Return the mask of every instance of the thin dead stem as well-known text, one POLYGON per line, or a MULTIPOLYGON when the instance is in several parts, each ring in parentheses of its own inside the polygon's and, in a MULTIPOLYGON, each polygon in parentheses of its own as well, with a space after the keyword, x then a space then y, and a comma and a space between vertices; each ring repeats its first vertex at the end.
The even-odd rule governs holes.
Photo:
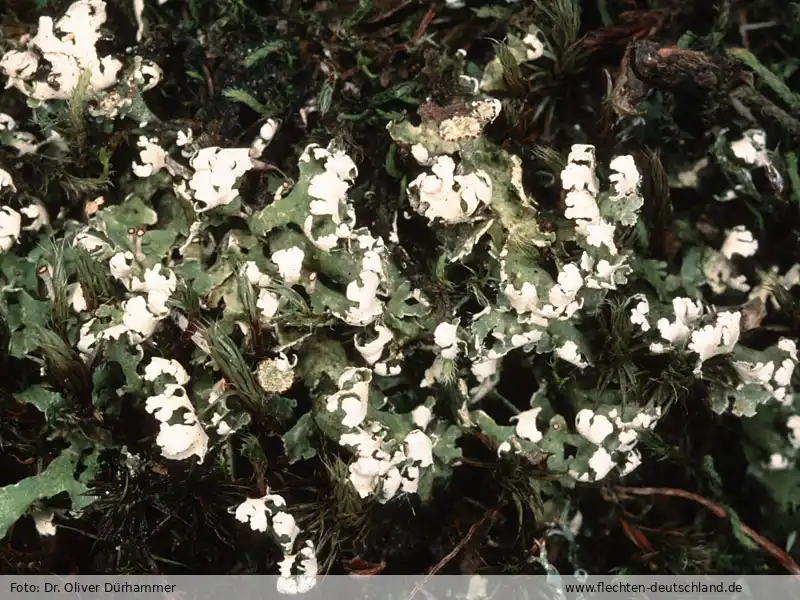
MULTIPOLYGON (((719 518, 729 518, 730 514, 728 510, 706 498, 685 490, 673 488, 640 487, 616 486, 608 490, 610 494, 604 493, 605 499, 615 501, 623 500, 631 496, 666 496, 677 497, 691 500, 702 505, 719 518)), ((800 574, 800 567, 786 552, 744 523, 740 522, 741 531, 766 552, 771 555, 789 572, 796 575, 800 574)))

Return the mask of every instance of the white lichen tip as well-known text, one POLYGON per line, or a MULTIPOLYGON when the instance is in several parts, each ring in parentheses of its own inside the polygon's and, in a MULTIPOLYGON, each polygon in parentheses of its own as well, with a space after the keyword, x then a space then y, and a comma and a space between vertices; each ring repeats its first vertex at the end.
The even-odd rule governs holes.
POLYGON ((634 298, 637 302, 633 309, 630 312, 630 319, 631 323, 639 327, 644 332, 649 331, 651 327, 646 315, 649 315, 650 308, 648 300, 642 296, 638 296, 634 298))
POLYGON ((731 143, 730 147, 733 153, 737 158, 750 165, 757 166, 766 166, 770 163, 766 150, 766 135, 763 130, 753 129, 745 131, 741 139, 731 143))
POLYGON ((544 53, 545 48, 543 42, 539 36, 534 33, 529 33, 522 39, 523 43, 526 47, 526 59, 529 61, 535 60, 541 57, 544 53))
POLYGON ((702 364, 710 358, 718 355, 731 353, 739 340, 740 330, 741 312, 724 312, 717 315, 717 319, 715 325, 707 325, 691 334, 691 340, 688 349, 698 354, 699 358, 695 372, 699 372, 702 364))
POLYGON ((616 156, 611 162, 610 167, 613 173, 608 177, 614 188, 614 197, 619 197, 637 194, 641 180, 641 176, 635 163, 633 156, 630 155, 616 156))
POLYGON ((329 396, 326 402, 326 408, 330 413, 339 410, 345 412, 341 422, 345 427, 352 428, 358 427, 366 418, 368 406, 369 386, 373 373, 368 369, 348 368, 340 377, 338 381, 339 391, 329 396))
POLYGON ((235 510, 235 518, 242 523, 248 523, 253 531, 266 532, 268 525, 268 509, 266 506, 266 496, 261 498, 249 498, 242 502, 235 510))
POLYGON ((287 555, 279 565, 280 573, 277 583, 277 591, 282 594, 291 595, 305 594, 315 587, 318 570, 318 564, 313 542, 307 540, 303 548, 295 555, 287 555))
POLYGON ((433 442, 422 430, 414 430, 407 435, 405 439, 405 451, 407 456, 414 462, 416 466, 424 468, 433 465, 433 442))
POLYGON ((20 213, 8 206, 0 206, 0 253, 10 250, 19 238, 21 232, 22 218, 20 213))
POLYGON ((512 421, 516 421, 515 432, 517 436, 531 442, 536 443, 542 440, 543 434, 537 427, 536 421, 540 412, 542 411, 542 407, 536 407, 522 412, 512 417, 512 421))
POLYGON ((166 166, 167 152, 159 146, 157 138, 153 138, 149 139, 144 136, 140 136, 136 145, 141 149, 139 154, 142 164, 132 163, 132 169, 137 177, 144 178, 148 177, 158 172, 166 166))
POLYGON ((563 360, 569 362, 582 369, 588 366, 588 362, 583 360, 577 345, 574 341, 569 340, 557 348, 556 351, 557 356, 563 360))
POLYGON ((280 275, 287 284, 294 285, 300 281, 302 273, 302 267, 305 254, 301 248, 295 246, 293 247, 276 251, 271 255, 271 260, 276 266, 280 275))
POLYGON ((186 385, 189 381, 189 375, 181 364, 177 361, 173 359, 166 359, 158 357, 153 357, 150 362, 145 368, 144 377, 145 381, 154 381, 160 376, 166 375, 172 377, 178 385, 186 385))
POLYGON ((4 188, 10 188, 11 191, 16 191, 16 187, 14 184, 12 176, 6 171, 0 168, 0 191, 4 188))
POLYGON ((434 342, 440 349, 440 354, 443 358, 453 360, 458 354, 458 322, 452 323, 442 322, 436 328, 434 332, 434 342))
POLYGON ((687 341, 691 333, 692 327, 701 317, 703 313, 703 309, 702 305, 699 301, 695 303, 690 298, 680 297, 673 299, 672 303, 676 321, 672 322, 665 318, 661 318, 656 324, 662 338, 674 346, 681 344, 687 341))
POLYGON ((355 336, 354 343, 356 349, 368 364, 373 365, 380 359, 387 345, 391 342, 394 337, 391 331, 386 327, 377 323, 374 327, 375 336, 372 341, 366 342, 358 335, 355 336))
POLYGON ((614 427, 610 420, 605 416, 600 414, 595 414, 591 409, 583 409, 576 414, 575 422, 578 433, 591 442, 596 445, 601 445, 604 440, 614 431, 614 427))
POLYGON ((728 259, 730 259, 737 254, 744 257, 749 257, 754 255, 757 251, 759 246, 758 242, 750 231, 745 226, 741 225, 727 231, 726 238, 721 249, 721 253, 728 259))
POLYGON ((32 513, 32 517, 34 521, 36 530, 39 535, 43 537, 48 537, 55 536, 57 532, 57 526, 54 522, 55 513, 50 510, 40 510, 32 513))
POLYGON ((222 149, 218 147, 209 147, 201 150, 192 158, 191 165, 195 172, 187 184, 192 191, 194 200, 198 203, 196 208, 197 212, 204 212, 219 206, 230 204, 238 195, 239 191, 235 186, 238 179, 253 167, 248 148, 242 148, 222 149))
POLYGON ((603 447, 599 447, 589 460, 588 465, 591 470, 594 471, 594 481, 598 481, 604 479, 608 474, 616 465, 610 453, 603 447))
POLYGON ((161 448, 163 457, 172 460, 184 460, 192 456, 198 456, 198 462, 202 463, 208 450, 209 439, 198 419, 184 386, 175 384, 166 384, 162 393, 148 398, 145 404, 145 410, 149 413, 153 414, 160 423, 160 430, 156 442, 161 448))
POLYGON ((413 423, 422 430, 425 430, 433 417, 431 409, 424 405, 420 405, 414 409, 411 414, 413 423))
POLYGON ((480 205, 491 203, 493 185, 490 177, 485 171, 480 170, 466 174, 456 174, 456 164, 450 156, 438 156, 433 163, 430 174, 423 173, 411 182, 408 187, 413 209, 432 222, 439 219, 449 224, 454 224, 469 221, 480 205))

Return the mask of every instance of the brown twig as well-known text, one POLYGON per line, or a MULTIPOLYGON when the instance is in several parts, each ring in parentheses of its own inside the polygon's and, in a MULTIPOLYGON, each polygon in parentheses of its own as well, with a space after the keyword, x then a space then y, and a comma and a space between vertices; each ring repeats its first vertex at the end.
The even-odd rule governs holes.
POLYGON ((742 46, 746 49, 750 49, 747 25, 748 21, 746 8, 742 7, 737 10, 737 16, 740 28, 739 29, 742 42, 742 46))
POLYGON ((406 600, 412 600, 429 579, 439 572, 452 560, 460 553, 474 536, 480 526, 484 524, 489 519, 493 520, 500 511, 496 508, 489 508, 481 517, 481 518, 470 527, 466 534, 450 552, 441 559, 437 564, 433 566, 423 580, 416 585, 414 589, 406 600))
POLYGON ((410 5, 418 2, 418 0, 404 0, 380 14, 369 20, 366 24, 374 24, 388 19, 395 14, 400 11, 404 9, 410 5))
MULTIPOLYGON (((626 495, 645 496, 651 496, 655 495, 677 497, 694 501, 702 505, 719 518, 727 518, 731 515, 725 508, 703 497, 688 491, 672 488, 640 487, 616 486, 612 490, 618 499, 624 499, 626 495)), ((800 574, 800 568, 790 555, 744 523, 740 521, 739 526, 744 534, 758 545, 766 552, 771 555, 789 572, 796 575, 800 574)))
POLYGON ((416 42, 424 33, 432 21, 435 15, 435 9, 432 5, 426 12, 423 16, 419 25, 415 32, 409 41, 409 43, 416 42))
POLYGON ((498 511, 495 507, 484 512, 480 519, 471 526, 465 535, 454 548, 433 567, 432 567, 427 576, 426 579, 437 574, 454 558, 460 553, 475 534, 480 526, 490 518, 494 518, 498 511))
POLYGON ((646 10, 639 10, 625 11, 618 16, 622 24, 599 28, 589 33, 583 42, 588 49, 594 49, 599 46, 614 45, 625 45, 633 39, 639 39, 645 37, 651 37, 666 27, 672 15, 668 9, 650 9, 646 10))
POLYGON ((410 52, 411 45, 418 41, 422 36, 435 17, 435 9, 432 5, 423 16, 417 28, 411 38, 407 42, 399 44, 394 47, 394 51, 401 51, 410 52))

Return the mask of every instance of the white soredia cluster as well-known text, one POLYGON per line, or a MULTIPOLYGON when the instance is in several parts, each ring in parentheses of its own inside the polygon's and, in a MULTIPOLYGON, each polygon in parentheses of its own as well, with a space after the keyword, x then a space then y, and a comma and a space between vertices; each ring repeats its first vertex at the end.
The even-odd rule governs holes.
MULTIPOLYGON (((138 178, 150 178, 166 170, 169 176, 161 178, 168 182, 175 194, 193 205, 197 218, 190 225, 188 238, 179 249, 179 254, 183 255, 199 242, 198 235, 206 223, 203 214, 227 207, 239 198, 241 178, 255 166, 249 148, 221 148, 216 146, 199 148, 191 130, 178 132, 175 144, 184 159, 189 159, 188 167, 170 156, 169 152, 160 144, 158 137, 140 136, 137 142, 139 149, 139 160, 133 163, 132 170, 138 178)), ((258 291, 257 306, 264 321, 268 322, 279 310, 279 302, 276 294, 270 290, 272 278, 260 271, 265 265, 246 260, 240 272, 258 291)), ((292 246, 274 252, 271 260, 284 282, 291 285, 300 281, 305 253, 301 247, 292 246)), ((120 263, 116 269, 112 266, 112 272, 119 280, 130 266, 120 263)), ((236 235, 228 236, 229 245, 234 248, 238 244, 236 235)), ((228 209, 232 213, 244 215, 237 204, 228 209)), ((119 260, 122 255, 129 256, 128 252, 119 254, 111 260, 119 260)), ((164 317, 163 313, 153 312, 155 317, 164 317)), ((244 322, 240 321, 242 327, 248 328, 244 322)))
POLYGON ((381 324, 377 323, 373 325, 374 339, 367 341, 363 337, 358 334, 354 334, 354 345, 356 349, 368 364, 372 366, 374 371, 380 375, 397 375, 401 372, 401 368, 394 356, 382 359, 386 353, 385 350, 391 344, 394 339, 394 335, 389 328, 381 324))
POLYGON ((641 464, 641 454, 635 448, 641 433, 655 427, 662 412, 658 407, 650 411, 642 411, 629 421, 623 421, 619 408, 615 407, 596 412, 587 408, 578 412, 575 419, 575 426, 578 434, 590 442, 595 448, 588 459, 588 471, 581 473, 570 469, 570 475, 582 482, 603 480, 619 463, 620 476, 626 476, 641 464))
POLYGON ((659 353, 675 350, 691 351, 699 357, 694 371, 698 376, 701 372, 703 363, 713 357, 733 352, 739 339, 740 331, 741 313, 737 311, 722 312, 715 315, 714 323, 703 325, 704 308, 701 302, 679 297, 673 300, 674 321, 662 317, 656 324, 661 340, 650 344, 650 352, 659 353))
MULTIPOLYGON (((220 206, 227 206, 239 196, 238 179, 254 167, 247 148, 236 148, 224 149, 217 147, 207 147, 191 155, 190 165, 194 172, 184 180, 180 180, 174 186, 175 192, 186 200, 193 201, 197 212, 202 213, 220 206)), ((161 153, 148 147, 144 150, 149 150, 155 166, 162 165, 161 153)), ((142 151, 142 160, 146 159, 142 151)))
POLYGON ((631 156, 620 156, 613 159, 610 166, 613 172, 610 178, 613 188, 607 202, 602 207, 597 201, 599 186, 595 171, 596 167, 595 150, 593 146, 583 145, 573 145, 567 166, 561 174, 562 186, 567 193, 565 200, 567 207, 565 214, 567 218, 575 221, 577 234, 583 237, 587 245, 594 248, 605 248, 610 257, 616 256, 618 251, 614 241, 615 221, 627 226, 633 225, 638 217, 638 210, 644 202, 638 192, 641 177, 631 156))
POLYGON ((750 257, 756 254, 759 244, 750 231, 745 227, 740 225, 726 232, 726 237, 720 250, 706 249, 702 268, 706 279, 706 283, 716 295, 724 293, 729 289, 742 292, 747 292, 751 289, 744 275, 735 275, 734 256, 750 257))
POLYGON ((193 405, 184 386, 189 383, 189 375, 178 361, 159 358, 153 358, 145 370, 144 379, 153 383, 156 388, 162 390, 158 394, 150 396, 146 402, 145 408, 147 412, 153 414, 160 423, 160 429, 156 442, 160 447, 163 456, 170 460, 184 460, 192 456, 197 456, 198 462, 202 463, 208 450, 209 438, 198 418, 193 405))
MULTIPOLYGON (((20 237, 22 224, 22 218, 19 212, 8 206, 0 205, 0 254, 11 249, 20 237)), ((0 169, 0 194, 16 191, 11 175, 4 170, 0 169)))
POLYGON ((270 530, 281 547, 284 557, 279 566, 280 574, 277 583, 277 589, 279 593, 290 595, 303 594, 311 590, 315 586, 318 569, 317 559, 313 542, 307 540, 298 552, 294 553, 296 541, 301 532, 294 518, 286 509, 286 500, 278 494, 270 494, 268 489, 266 494, 259 498, 249 498, 230 510, 241 523, 248 523, 253 531, 262 532, 270 530))
POLYGON ((331 145, 326 149, 312 143, 305 150, 300 158, 300 162, 324 161, 323 171, 312 177, 308 188, 308 195, 311 200, 308 215, 303 224, 303 230, 310 241, 320 250, 328 252, 336 248, 340 241, 350 239, 355 223, 355 212, 346 195, 358 173, 355 163, 347 154, 331 145))
POLYGON ((602 193, 595 173, 596 165, 594 147, 587 145, 573 145, 568 164, 561 174, 562 184, 566 193, 566 217, 574 222, 577 242, 583 249, 580 260, 562 265, 555 283, 545 271, 533 264, 521 253, 507 245, 496 255, 504 297, 498 307, 489 306, 473 318, 472 331, 492 329, 490 346, 486 348, 481 335, 475 337, 476 354, 471 358, 475 372, 494 371, 494 362, 516 348, 551 348, 559 358, 583 369, 591 363, 582 354, 580 335, 574 326, 587 297, 596 291, 615 290, 626 283, 631 268, 628 264, 628 253, 619 250, 615 241, 617 227, 630 227, 636 223, 643 201, 639 191, 640 176, 631 156, 618 156, 611 161, 611 190, 602 193), (503 316, 514 318, 503 331, 497 329, 497 320, 503 316))
POLYGON ((409 184, 409 191, 412 202, 412 208, 430 221, 440 219, 449 225, 471 220, 475 212, 481 204, 489 204, 492 196, 492 182, 488 174, 482 170, 464 174, 456 174, 456 164, 450 156, 437 156, 429 174, 422 174, 409 184))
POLYGON ((229 204, 238 196, 239 192, 235 187, 237 180, 253 167, 252 162, 249 156, 249 150, 245 148, 223 149, 215 147, 201 149, 191 160, 191 166, 194 170, 194 174, 188 184, 196 203, 196 210, 200 213, 216 207, 229 204))
MULTIPOLYGON (((40 201, 34 199, 18 211, 0 201, 0 254, 10 251, 21 238, 24 232, 36 233, 50 223, 47 211, 40 201)), ((10 195, 17 191, 10 173, 0 168, 0 198, 6 195, 10 195)))
POLYGON ((113 86, 123 65, 120 61, 110 56, 98 57, 96 46, 101 36, 100 29, 106 20, 106 4, 104 0, 80 0, 70 6, 64 16, 55 23, 51 17, 40 17, 37 35, 29 39, 22 50, 7 52, 0 61, 0 68, 9 79, 7 86, 16 88, 35 100, 69 99, 84 72, 90 75, 89 86, 95 93, 113 86), (40 71, 41 67, 46 69, 45 74, 40 71))
POLYGON ((376 495, 379 502, 386 503, 399 493, 417 494, 421 476, 434 465, 434 448, 440 439, 435 435, 425 433, 431 421, 431 411, 425 406, 418 407, 411 416, 416 427, 405 434, 402 441, 396 438, 397 433, 378 421, 368 419, 370 383, 372 379, 372 371, 368 369, 348 368, 338 380, 339 391, 329 396, 326 403, 326 411, 341 416, 341 425, 345 428, 339 439, 340 444, 351 449, 356 457, 349 467, 349 479, 361 498, 376 495))
MULTIPOLYGON (((774 399, 785 405, 792 405, 791 378, 798 361, 795 341, 782 337, 775 346, 759 352, 748 349, 738 345, 741 329, 742 313, 738 311, 726 311, 708 315, 702 303, 681 296, 672 300, 674 318, 661 317, 654 325, 660 340, 650 343, 650 351, 657 354, 674 351, 689 353, 697 357, 694 370, 695 376, 703 377, 704 365, 711 359, 718 356, 729 356, 740 381, 733 389, 715 389, 712 393, 712 407, 719 413, 729 410, 736 416, 755 416, 757 406, 774 399)), ((638 299, 638 304, 631 312, 631 320, 645 331, 651 331, 651 324, 648 320, 649 305, 645 299, 638 299)))
POLYGON ((437 142, 429 146, 421 143, 414 143, 410 149, 412 155, 419 164, 431 168, 431 173, 422 173, 407 186, 412 209, 432 223, 438 221, 451 225, 475 221, 480 208, 491 203, 493 192, 493 183, 490 175, 483 169, 465 169, 463 164, 457 164, 451 156, 457 148, 457 143, 473 140, 480 136, 485 126, 495 120, 500 113, 502 104, 493 97, 469 103, 463 112, 442 120, 436 129, 435 138, 437 142))
POLYGON ((386 251, 383 239, 379 237, 373 237, 366 228, 360 228, 352 233, 353 237, 349 240, 350 250, 353 255, 360 258, 361 270, 357 279, 347 283, 346 294, 347 300, 352 303, 345 315, 336 315, 347 323, 353 325, 367 325, 373 322, 384 313, 384 304, 379 297, 388 295, 386 274, 384 264, 386 251))
POLYGON ((120 60, 109 55, 100 57, 96 47, 101 38, 101 29, 107 18, 105 0, 78 0, 69 7, 63 17, 54 22, 51 17, 40 17, 37 35, 30 37, 24 37, 19 41, 20 49, 7 52, 0 60, 0 71, 9 78, 5 87, 14 87, 34 101, 69 100, 79 86, 85 85, 85 97, 94 103, 90 110, 97 115, 116 116, 122 109, 131 107, 133 90, 140 92, 153 88, 162 77, 158 66, 134 56, 129 75, 120 80, 124 65, 120 60), (120 84, 128 88, 125 92, 115 89, 120 84))
MULTIPOLYGON (((735 360, 733 364, 741 380, 736 390, 743 397, 752 397, 758 394, 766 395, 768 399, 773 398, 785 406, 790 407, 794 404, 791 381, 794 370, 798 363, 798 355, 796 341, 786 338, 781 338, 775 347, 767 350, 761 360, 735 360)), ((734 404, 732 411, 752 416, 754 410, 734 404)))
POLYGON ((460 352, 459 346, 464 344, 459 339, 459 321, 453 323, 443 322, 438 324, 434 331, 434 349, 437 355, 432 366, 425 373, 425 377, 419 385, 424 388, 430 387, 436 382, 445 382, 449 380, 454 368, 456 360, 460 352))
MULTIPOLYGON (((134 276, 134 270, 140 268, 136 262, 134 252, 116 252, 109 261, 110 272, 131 292, 130 297, 122 302, 121 310, 108 326, 102 327, 95 316, 82 325, 78 346, 81 351, 88 354, 99 339, 117 339, 126 334, 131 344, 139 344, 153 335, 161 322, 169 316, 170 310, 167 304, 177 287, 177 279, 175 273, 157 264, 150 268, 144 270, 142 278, 134 276)), ((82 297, 82 290, 79 283, 74 292, 82 297)), ((80 306, 72 302, 78 313, 80 306)))
POLYGON ((248 280, 251 285, 255 286, 258 290, 256 305, 259 310, 261 319, 265 322, 269 322, 275 315, 278 311, 280 306, 280 298, 268 288, 272 282, 272 278, 262 272, 254 261, 247 261, 242 268, 242 275, 248 280))

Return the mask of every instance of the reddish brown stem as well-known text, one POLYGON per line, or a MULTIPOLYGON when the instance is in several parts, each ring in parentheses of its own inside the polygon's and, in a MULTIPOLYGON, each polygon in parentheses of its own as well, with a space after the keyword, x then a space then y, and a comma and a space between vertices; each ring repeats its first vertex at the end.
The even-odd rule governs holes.
POLYGON ((435 9, 432 5, 423 16, 417 29, 408 42, 397 45, 394 49, 396 51, 402 50, 408 52, 411 45, 419 39, 425 32, 435 16, 435 9))
POLYGON ((410 44, 418 40, 424 33, 432 21, 435 15, 435 10, 432 5, 426 12, 423 17, 417 29, 412 37, 409 41, 410 44))
POLYGON ((485 523, 488 519, 493 519, 499 512, 497 508, 491 508, 484 512, 480 519, 471 526, 464 537, 460 540, 456 546, 435 565, 431 568, 423 581, 417 584, 412 592, 406 600, 412 600, 420 589, 428 580, 439 572, 463 550, 476 533, 479 527, 485 523))
POLYGON ((369 24, 374 24, 385 20, 389 18, 398 12, 404 9, 408 6, 416 2, 418 0, 405 0, 376 16, 367 22, 369 24))
MULTIPOLYGON (((638 487, 617 486, 613 488, 618 498, 623 499, 627 495, 650 496, 655 495, 677 497, 691 500, 702 505, 719 518, 729 518, 729 511, 717 504, 703 497, 691 492, 674 488, 638 487)), ((744 534, 758 545, 766 552, 771 555, 789 572, 796 575, 800 574, 800 568, 791 556, 772 542, 762 536, 744 523, 740 522, 739 526, 744 534)))
POLYGON ((747 20, 746 9, 743 7, 738 10, 737 15, 741 33, 742 45, 744 48, 749 50, 750 45, 749 44, 748 32, 745 26, 747 25, 747 20))

